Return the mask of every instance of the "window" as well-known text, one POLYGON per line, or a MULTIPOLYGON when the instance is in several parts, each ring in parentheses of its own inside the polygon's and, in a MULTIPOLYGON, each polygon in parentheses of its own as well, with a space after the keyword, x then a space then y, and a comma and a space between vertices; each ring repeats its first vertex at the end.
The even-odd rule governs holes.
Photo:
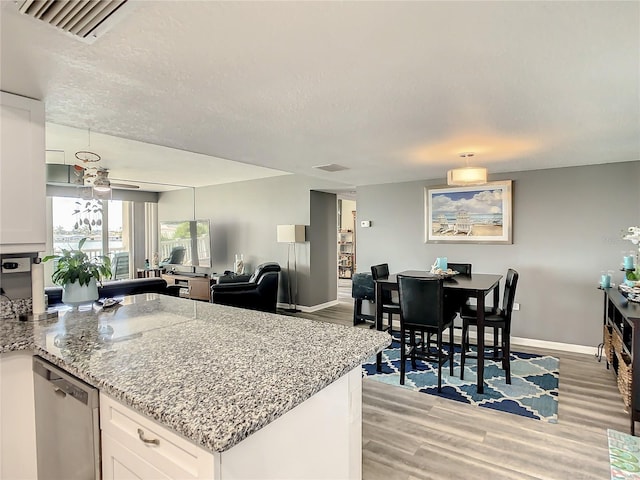
POLYGON ((60 254, 63 248, 76 248, 80 239, 87 237, 83 250, 91 256, 102 255, 105 250, 102 243, 102 234, 103 222, 102 215, 103 207, 101 201, 91 200, 84 200, 80 198, 53 197, 52 202, 53 248, 54 254, 60 254))
POLYGON ((130 278, 131 251, 128 232, 130 231, 127 212, 130 202, 123 201, 103 200, 62 197, 52 197, 53 254, 60 254, 63 248, 76 248, 81 238, 87 238, 83 250, 90 256, 108 255, 112 262, 112 279, 125 279, 130 278))
MULTIPOLYGON (((113 191, 111 196, 117 198, 99 200, 91 198, 84 198, 82 189, 59 187, 48 187, 47 206, 47 227, 48 233, 46 255, 61 253, 61 248, 77 248, 78 242, 83 238, 87 238, 83 250, 90 255, 108 255, 112 262, 112 279, 127 279, 137 276, 136 272, 144 267, 145 258, 152 258, 154 252, 158 251, 157 230, 157 204, 152 193, 144 192, 113 191)), ((45 286, 52 286, 51 278, 54 268, 54 262, 45 262, 45 286)))

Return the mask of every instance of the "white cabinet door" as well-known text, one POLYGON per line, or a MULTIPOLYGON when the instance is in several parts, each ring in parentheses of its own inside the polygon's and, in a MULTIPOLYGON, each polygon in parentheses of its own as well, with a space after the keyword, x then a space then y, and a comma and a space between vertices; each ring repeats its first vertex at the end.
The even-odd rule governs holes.
POLYGON ((44 106, 42 102, 0 91, 0 253, 20 253, 44 251, 46 239, 45 204, 46 195, 45 136, 45 119, 44 106))
POLYGON ((165 479, 169 480, 170 477, 150 463, 144 460, 128 448, 118 442, 108 435, 103 434, 102 439, 102 480, 112 480, 165 479))

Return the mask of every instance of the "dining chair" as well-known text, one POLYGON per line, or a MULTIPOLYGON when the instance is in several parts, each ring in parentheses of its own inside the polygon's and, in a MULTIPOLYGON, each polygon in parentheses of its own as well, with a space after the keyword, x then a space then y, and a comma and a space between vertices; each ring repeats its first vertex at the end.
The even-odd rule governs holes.
MULTIPOLYGON (((506 276, 502 307, 492 306, 485 307, 484 323, 485 327, 492 327, 494 332, 493 355, 490 359, 502 361, 502 367, 505 371, 507 384, 511 384, 510 359, 510 336, 512 312, 519 275, 517 271, 509 269, 506 276), (498 334, 500 334, 500 344, 498 347, 498 334)), ((465 358, 476 358, 485 352, 478 352, 474 355, 470 355, 469 326, 477 326, 477 307, 472 305, 464 305, 461 314, 463 322, 460 368, 460 380, 464 375, 465 358)))
POLYGON ((353 326, 359 323, 369 321, 373 322, 371 328, 375 328, 375 315, 363 314, 362 309, 363 300, 367 300, 372 303, 375 301, 375 285, 371 273, 354 273, 352 277, 352 297, 354 300, 353 326))
MULTIPOLYGON (((460 311, 463 306, 469 303, 469 296, 465 292, 452 290, 445 292, 445 302, 458 311, 460 311)), ((472 263, 453 263, 449 262, 447 267, 455 271, 460 275, 469 277, 472 273, 472 263)))
POLYGON ((412 368, 416 369, 416 359, 427 361, 435 361, 438 365, 438 392, 442 391, 442 366, 449 360, 450 375, 453 376, 453 320, 456 313, 445 308, 443 280, 435 277, 429 278, 398 275, 398 288, 400 304, 400 341, 401 345, 400 384, 404 385, 407 355, 410 355, 412 368), (436 345, 435 350, 429 346, 425 348, 423 342, 420 349, 414 338, 418 332, 422 334, 436 334, 436 345), (443 347, 443 332, 449 328, 449 347, 447 352, 443 347))
POLYGON ((448 262, 447 265, 449 269, 456 271, 461 275, 470 276, 472 272, 472 264, 470 263, 454 263, 448 262))
MULTIPOLYGON (((382 312, 388 314, 388 326, 382 330, 387 330, 392 334, 392 318, 393 314, 400 314, 400 305, 393 302, 391 291, 383 290, 382 295, 382 312)), ((371 266, 371 272, 374 282, 379 279, 383 279, 389 277, 389 267, 387 263, 381 264, 371 266)))

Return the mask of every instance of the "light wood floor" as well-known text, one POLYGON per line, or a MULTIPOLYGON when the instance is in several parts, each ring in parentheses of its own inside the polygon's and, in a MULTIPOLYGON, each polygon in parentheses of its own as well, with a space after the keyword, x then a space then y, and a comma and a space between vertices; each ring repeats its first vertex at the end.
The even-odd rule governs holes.
MULTIPOLYGON (((628 419, 612 373, 606 369, 604 360, 600 363, 592 356, 551 350, 531 349, 515 345, 513 350, 552 355, 560 359, 559 403, 558 424, 553 424, 495 411, 383 384, 369 379, 363 380, 363 478, 367 480, 424 479, 610 479, 606 429, 628 432, 628 419)), ((352 325, 352 305, 349 281, 340 281, 340 304, 312 314, 300 313, 296 315, 320 321, 352 325)))

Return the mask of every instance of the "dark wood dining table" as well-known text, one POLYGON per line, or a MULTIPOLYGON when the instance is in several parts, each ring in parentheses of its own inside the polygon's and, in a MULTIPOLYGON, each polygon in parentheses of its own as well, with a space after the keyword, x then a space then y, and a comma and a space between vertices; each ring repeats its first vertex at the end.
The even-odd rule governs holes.
MULTIPOLYGON (((499 282, 503 275, 489 274, 473 274, 471 275, 457 275, 444 279, 443 285, 445 290, 460 291, 477 300, 477 346, 478 350, 477 369, 477 393, 483 393, 484 382, 483 378, 484 364, 484 321, 485 297, 493 291, 493 306, 499 306, 499 282)), ((408 270, 390 275, 386 278, 376 280, 375 296, 376 300, 376 328, 382 331, 382 321, 383 315, 381 298, 383 290, 393 291, 398 289, 397 275, 403 275, 424 278, 438 276, 427 271, 408 270)), ((382 353, 378 353, 377 358, 377 371, 381 371, 381 365, 382 353)))

